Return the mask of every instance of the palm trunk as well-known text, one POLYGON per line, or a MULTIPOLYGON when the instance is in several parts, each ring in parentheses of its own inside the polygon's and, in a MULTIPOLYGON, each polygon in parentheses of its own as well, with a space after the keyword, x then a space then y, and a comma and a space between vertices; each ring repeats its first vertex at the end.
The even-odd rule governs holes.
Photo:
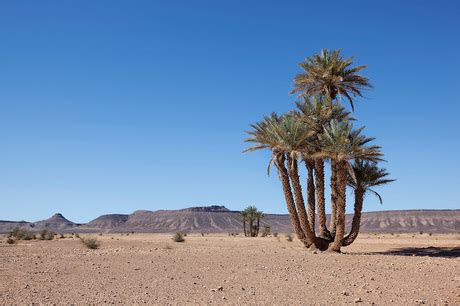
POLYGON ((307 206, 308 214, 308 220, 312 231, 315 236, 315 207, 316 203, 315 194, 314 173, 313 175, 314 168, 314 164, 315 164, 314 160, 305 160, 305 164, 308 171, 307 188, 307 200, 308 208, 307 206))
POLYGON ((302 193, 302 190, 298 173, 298 169, 297 160, 291 158, 288 154, 287 158, 289 175, 291 179, 293 190, 294 188, 294 195, 296 206, 299 212, 299 217, 300 223, 305 234, 309 241, 309 245, 305 244, 308 248, 312 243, 317 248, 321 250, 326 250, 328 246, 328 242, 321 238, 316 237, 310 226, 305 209, 305 205, 302 193))
POLYGON ((300 183, 300 179, 298 173, 298 167, 297 160, 291 158, 289 154, 287 156, 288 170, 289 176, 291 180, 293 191, 294 189, 294 195, 296 207, 298 211, 299 220, 302 228, 309 242, 309 244, 305 246, 310 247, 314 243, 315 237, 312 231, 308 220, 307 213, 304 200, 302 193, 302 188, 300 183))
POLYGON ((244 219, 243 222, 244 235, 247 236, 246 226, 246 222, 244 219))
POLYGON ((281 181, 287 207, 290 217, 291 224, 293 227, 298 239, 306 245, 308 241, 301 227, 296 208, 295 209, 295 204, 292 191, 287 169, 285 165, 285 157, 283 153, 277 159, 276 165, 278 170, 278 174, 281 181))
POLYGON ((253 237, 253 220, 249 220, 249 225, 250 233, 250 237, 253 237))
POLYGON ((316 196, 318 215, 319 232, 319 236, 323 238, 330 239, 331 237, 326 225, 325 199, 325 195, 324 164, 324 159, 317 159, 315 163, 316 185, 316 196))
POLYGON ((336 206, 337 198, 337 169, 336 164, 337 162, 333 159, 331 159, 331 216, 329 225, 331 237, 333 240, 336 234, 336 218, 337 204, 336 206))
POLYGON ((354 215, 353 217, 351 229, 349 234, 348 235, 344 237, 342 246, 347 246, 351 244, 352 244, 359 234, 361 217, 362 208, 363 206, 364 192, 365 191, 360 188, 356 188, 354 192, 355 201, 354 206, 354 215))
POLYGON ((345 236, 345 219, 346 197, 346 188, 348 171, 346 161, 340 161, 336 163, 337 175, 337 186, 336 219, 336 232, 334 241, 330 248, 333 251, 339 252, 342 245, 344 234, 345 236))
POLYGON ((260 222, 260 218, 257 218, 257 222, 256 233, 256 238, 259 234, 260 222))

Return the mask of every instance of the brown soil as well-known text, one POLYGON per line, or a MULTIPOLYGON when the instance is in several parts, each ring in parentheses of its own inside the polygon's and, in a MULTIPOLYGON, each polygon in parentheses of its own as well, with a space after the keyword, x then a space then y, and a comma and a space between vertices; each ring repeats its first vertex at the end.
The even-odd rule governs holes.
POLYGON ((0 304, 51 303, 150 303, 217 303, 282 304, 341 303, 414 304, 419 303, 460 305, 460 235, 417 234, 383 235, 361 235, 353 245, 344 249, 344 254, 322 254, 306 250, 299 241, 288 242, 284 236, 263 238, 230 237, 226 235, 187 235, 185 243, 176 243, 171 240, 171 235, 149 234, 107 234, 97 237, 103 243, 98 251, 86 249, 76 237, 49 241, 22 241, 15 245, 7 245, 3 237, 0 246, 0 304))

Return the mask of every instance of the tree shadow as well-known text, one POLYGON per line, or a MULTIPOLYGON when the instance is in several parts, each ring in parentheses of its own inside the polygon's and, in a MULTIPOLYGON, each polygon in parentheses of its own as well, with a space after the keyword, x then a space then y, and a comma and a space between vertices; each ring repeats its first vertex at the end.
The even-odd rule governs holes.
POLYGON ((429 246, 431 247, 423 247, 425 248, 417 247, 410 247, 394 249, 382 252, 377 252, 367 253, 370 255, 381 255, 404 256, 422 256, 444 258, 460 258, 460 247, 435 247, 429 246))

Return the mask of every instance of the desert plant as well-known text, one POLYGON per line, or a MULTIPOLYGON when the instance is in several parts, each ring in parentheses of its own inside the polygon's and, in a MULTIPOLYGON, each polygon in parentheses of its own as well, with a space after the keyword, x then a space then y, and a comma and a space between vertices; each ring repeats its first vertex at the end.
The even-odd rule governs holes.
POLYGON ((353 110, 353 97, 362 96, 362 90, 371 87, 367 78, 357 74, 366 66, 353 67, 352 58, 344 59, 338 51, 323 50, 320 55, 315 55, 300 64, 305 71, 295 77, 293 93, 299 93, 304 101, 297 103, 297 110, 281 115, 274 113, 264 117, 262 121, 252 124, 247 141, 254 144, 243 152, 249 152, 268 148, 272 153, 268 168, 268 173, 272 164, 276 167, 283 191, 292 226, 299 240, 308 248, 312 245, 321 250, 329 250, 339 252, 341 247, 353 242, 359 230, 359 225, 361 209, 355 202, 354 230, 345 236, 346 189, 350 179, 355 180, 355 174, 352 168, 353 164, 361 160, 373 165, 382 160, 383 155, 379 146, 367 144, 374 139, 362 134, 363 128, 354 129, 350 122, 354 120, 340 103, 339 99, 342 95, 348 100, 353 110), (331 193, 331 216, 328 230, 326 225, 325 210, 325 172, 324 166, 327 161, 330 165, 331 193), (305 202, 298 167, 303 161, 307 170, 306 202, 305 202), (315 231, 316 217, 318 221, 319 235, 315 231))
POLYGON ((276 239, 278 236, 278 232, 274 232, 276 233, 273 233, 273 235, 276 239))
POLYGON ((249 206, 241 212, 240 213, 240 218, 243 222, 243 229, 245 236, 253 237, 257 237, 259 233, 260 225, 260 220, 265 217, 264 216, 263 212, 259 211, 255 206, 249 206), (246 225, 246 221, 248 224, 248 230, 246 226, 246 225))
POLYGON ((293 240, 293 238, 291 234, 287 234, 286 236, 286 240, 289 242, 292 242, 293 240))
POLYGON ((80 235, 77 233, 76 232, 74 236, 77 238, 80 238, 80 235))
POLYGON ((66 238, 64 234, 61 233, 60 235, 60 239, 65 239, 66 238))
POLYGON ((12 237, 8 237, 6 240, 6 243, 9 244, 14 244, 18 241, 12 237))
POLYGON ((270 235, 271 231, 271 229, 270 225, 266 224, 265 223, 264 228, 262 233, 262 237, 268 237, 266 236, 270 235))
POLYGON ((176 232, 172 239, 173 241, 178 242, 184 242, 185 240, 182 232, 176 232))
POLYGON ((53 231, 49 231, 45 229, 40 232, 40 240, 53 240, 55 236, 55 233, 53 231))
POLYGON ((85 245, 88 249, 97 249, 100 247, 100 243, 96 238, 90 237, 82 237, 84 238, 80 238, 80 240, 84 246, 85 245))
POLYGON ((9 233, 9 237, 11 237, 15 239, 16 240, 30 240, 34 239, 34 233, 30 231, 23 229, 16 227, 18 228, 12 229, 14 230, 9 233))

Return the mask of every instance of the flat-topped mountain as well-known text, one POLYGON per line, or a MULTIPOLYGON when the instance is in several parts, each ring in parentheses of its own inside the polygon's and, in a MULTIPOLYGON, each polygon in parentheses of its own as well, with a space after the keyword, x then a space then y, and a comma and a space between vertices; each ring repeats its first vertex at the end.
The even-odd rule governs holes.
MULTIPOLYGON (((26 228, 32 230, 48 229, 60 232, 147 232, 163 233, 180 231, 193 232, 242 232, 242 226, 238 211, 231 211, 224 206, 212 205, 214 206, 194 207, 177 210, 160 210, 156 211, 138 210, 129 215, 123 214, 113 214, 103 215, 85 224, 77 224, 67 219, 61 214, 55 214, 51 218, 36 222, 16 221, 0 221, 0 233, 6 233, 17 227, 26 228)), ((460 210, 402 210, 400 211, 384 211, 363 213, 361 227, 363 232, 414 232, 453 233, 460 232, 460 210)), ((267 214, 261 223, 270 225, 273 232, 292 232, 289 215, 267 214)), ((346 222, 348 228, 351 224, 352 215, 347 215, 346 222)))

